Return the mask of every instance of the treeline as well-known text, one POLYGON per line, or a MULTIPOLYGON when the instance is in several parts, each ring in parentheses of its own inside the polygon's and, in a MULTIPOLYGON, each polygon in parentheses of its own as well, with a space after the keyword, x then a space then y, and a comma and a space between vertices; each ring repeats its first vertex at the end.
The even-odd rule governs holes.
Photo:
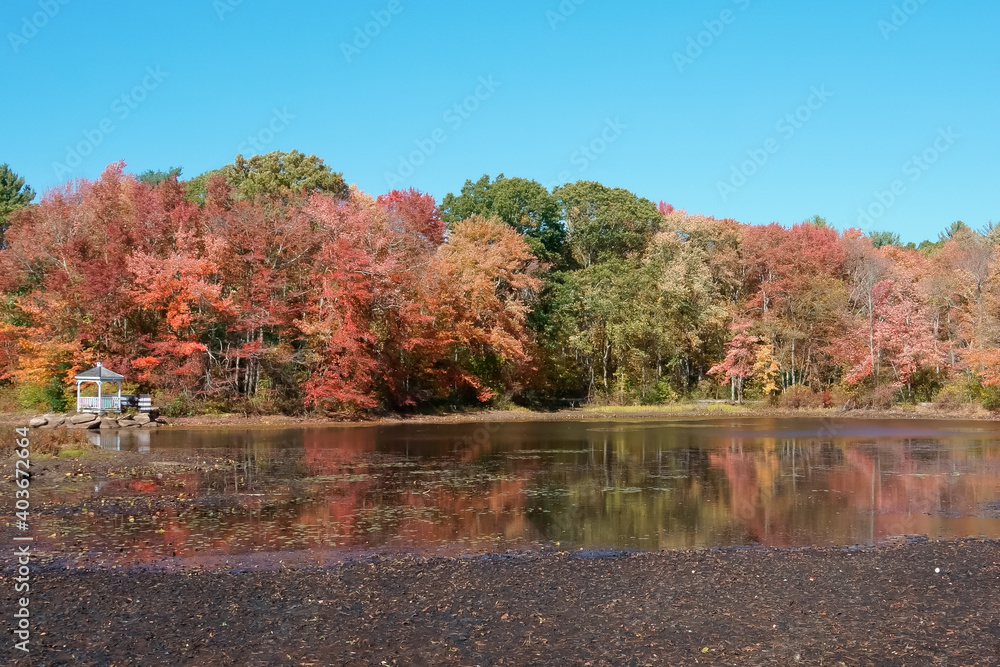
POLYGON ((316 157, 294 152, 261 155, 184 181, 178 169, 132 176, 114 164, 97 181, 68 183, 31 205, 33 194, 6 166, 0 172, 0 292, 0 375, 25 407, 63 408, 74 373, 100 360, 175 411, 216 409, 264 412, 407 410, 429 405, 554 404, 562 398, 585 398, 622 404, 667 402, 689 398, 767 399, 789 405, 888 406, 897 401, 980 402, 1000 408, 1000 283, 997 279, 997 234, 955 223, 935 242, 905 248, 889 233, 836 232, 819 217, 790 227, 747 225, 688 213, 586 180, 549 190, 532 180, 486 176, 437 202, 416 190, 393 191, 375 198, 355 189, 316 157))

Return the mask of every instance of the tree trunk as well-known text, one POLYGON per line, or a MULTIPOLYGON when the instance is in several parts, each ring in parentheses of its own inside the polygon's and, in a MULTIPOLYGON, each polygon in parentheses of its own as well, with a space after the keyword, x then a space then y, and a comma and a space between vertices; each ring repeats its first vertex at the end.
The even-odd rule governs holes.
POLYGON ((610 342, 605 341, 605 348, 603 358, 603 384, 605 391, 606 396, 609 390, 608 379, 608 364, 610 352, 610 342))
POLYGON ((257 355, 256 364, 254 386, 254 396, 257 396, 259 391, 260 371, 261 367, 260 358, 263 348, 263 327, 260 327, 258 333, 258 339, 259 347, 257 355))

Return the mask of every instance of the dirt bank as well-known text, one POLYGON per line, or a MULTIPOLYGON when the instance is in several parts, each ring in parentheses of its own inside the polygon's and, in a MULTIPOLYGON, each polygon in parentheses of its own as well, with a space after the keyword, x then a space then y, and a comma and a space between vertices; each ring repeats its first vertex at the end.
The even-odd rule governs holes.
MULTIPOLYGON (((975 407, 953 410, 905 407, 886 410, 791 409, 752 405, 741 406, 724 403, 693 403, 663 406, 589 407, 551 411, 515 410, 472 410, 433 415, 393 414, 360 418, 354 417, 220 414, 165 418, 172 428, 277 428, 393 424, 435 424, 481 422, 563 421, 582 420, 654 420, 731 417, 811 418, 828 419, 914 419, 996 421, 997 414, 975 407)), ((23 426, 32 415, 16 413, 0 414, 0 425, 23 426)))
MULTIPOLYGON (((8 664, 88 665, 446 665, 879 664, 996 665, 1000 651, 1000 543, 980 541, 914 543, 869 549, 733 550, 659 552, 630 555, 567 554, 461 559, 381 560, 314 569, 170 572, 130 570, 68 571, 53 563, 33 574, 32 617, 37 631, 30 659, 14 659, 8 664)), ((5 566, 2 587, 11 590, 10 568, 5 566)))
POLYGON ((361 419, 339 419, 314 416, 273 416, 209 415, 169 418, 169 424, 175 428, 284 428, 302 426, 405 424, 435 424, 485 422, 565 421, 660 420, 702 418, 752 417, 842 419, 917 419, 994 421, 997 417, 992 413, 979 409, 949 411, 924 409, 862 410, 842 411, 834 409, 789 409, 709 403, 704 405, 690 404, 671 406, 589 407, 554 411, 500 410, 465 411, 436 415, 391 415, 361 419))
MULTIPOLYGON (((644 420, 725 417, 767 417, 837 419, 918 419, 996 421, 999 415, 975 406, 958 409, 904 406, 887 410, 792 409, 755 405, 731 405, 727 403, 702 402, 660 406, 588 407, 549 411, 527 410, 465 410, 440 414, 392 414, 364 416, 272 415, 217 414, 164 418, 172 428, 281 428, 392 424, 454 424, 486 421, 495 422, 602 420, 644 420)), ((24 426, 34 414, 22 413, 0 413, 0 426, 24 426)))

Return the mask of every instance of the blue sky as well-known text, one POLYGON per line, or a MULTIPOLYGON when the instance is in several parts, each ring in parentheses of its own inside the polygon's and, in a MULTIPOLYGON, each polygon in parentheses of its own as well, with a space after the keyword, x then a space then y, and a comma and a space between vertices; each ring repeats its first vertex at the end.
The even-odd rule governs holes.
POLYGON ((403 0, 268 3, 252 0, 208 0, 159 3, 10 0, 4 3, 0 60, 8 73, 0 157, 39 191, 76 177, 94 178, 112 161, 124 159, 132 171, 181 165, 187 178, 232 161, 235 154, 297 149, 321 156, 351 182, 374 194, 409 185, 440 197, 485 173, 534 178, 547 185, 582 179, 595 180, 696 212, 754 223, 793 223, 819 213, 836 226, 895 230, 906 240, 929 238, 958 218, 975 227, 999 219, 1000 70, 1000 2, 939 0, 810 2, 786 0, 713 0, 702 2, 512 1, 481 4, 403 0))

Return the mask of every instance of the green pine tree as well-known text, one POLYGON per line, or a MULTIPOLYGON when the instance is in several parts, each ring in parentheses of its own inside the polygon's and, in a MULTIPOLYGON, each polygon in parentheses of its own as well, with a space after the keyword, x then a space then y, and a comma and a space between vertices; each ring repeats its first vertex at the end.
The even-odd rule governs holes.
POLYGON ((30 187, 25 185, 24 179, 11 170, 8 164, 4 163, 0 167, 0 248, 5 247, 5 235, 9 225, 9 217, 12 212, 25 207, 34 199, 35 193, 30 187))

